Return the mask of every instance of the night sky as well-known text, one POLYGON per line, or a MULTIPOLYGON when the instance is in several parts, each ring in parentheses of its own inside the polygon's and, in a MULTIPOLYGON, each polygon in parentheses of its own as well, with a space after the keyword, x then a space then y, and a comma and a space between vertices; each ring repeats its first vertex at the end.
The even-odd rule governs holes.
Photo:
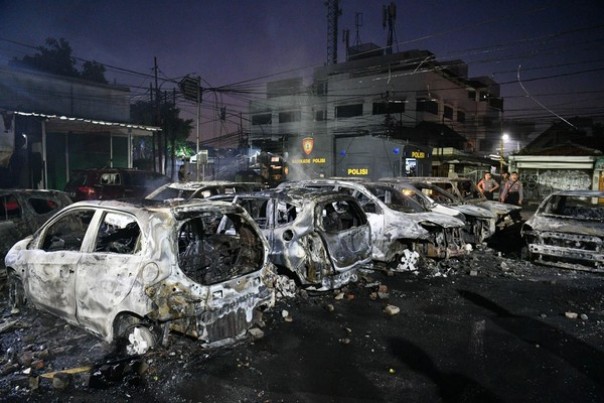
MULTIPOLYGON (((204 132, 218 135, 231 131, 239 122, 238 112, 246 119, 247 102, 251 99, 264 98, 266 81, 302 75, 309 84, 313 68, 324 65, 327 58, 327 10, 322 0, 88 1, 64 1, 0 0, 0 64, 4 65, 11 59, 36 52, 30 46, 41 46, 47 37, 64 38, 72 45, 74 57, 95 61, 108 65, 106 75, 110 81, 130 86, 133 100, 148 99, 148 88, 153 79, 153 58, 157 57, 161 88, 172 90, 174 83, 187 74, 201 75, 204 87, 220 87, 224 91, 204 94, 204 132), (227 106, 229 124, 223 125, 215 119, 221 106, 227 106)), ((566 118, 578 115, 604 120, 604 4, 600 1, 497 1, 471 0, 451 1, 397 0, 395 50, 425 49, 434 53, 439 60, 461 59, 468 63, 470 76, 488 75, 500 83, 505 103, 505 119, 515 120, 522 116, 544 124, 556 119, 556 114, 566 118), (533 99, 526 96, 517 79, 519 65, 521 81, 533 99)), ((339 30, 350 29, 350 43, 356 43, 355 13, 362 13, 362 25, 358 30, 359 40, 385 46, 387 33, 382 26, 382 7, 390 1, 342 0, 339 30)), ((183 117, 194 118, 195 106, 182 103, 183 117)), ((338 61, 344 61, 344 44, 339 39, 338 61)))

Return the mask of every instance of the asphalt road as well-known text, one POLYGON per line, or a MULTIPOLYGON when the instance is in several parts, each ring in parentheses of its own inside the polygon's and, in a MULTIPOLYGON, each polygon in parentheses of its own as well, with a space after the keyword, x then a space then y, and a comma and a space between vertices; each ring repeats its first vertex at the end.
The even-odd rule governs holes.
MULTIPOLYGON (((459 402, 514 401, 604 401, 604 283, 602 275, 536 266, 516 259, 513 234, 503 234, 490 245, 501 249, 481 248, 465 258, 445 264, 427 264, 418 274, 373 272, 341 293, 306 295, 279 301, 275 308, 264 315, 263 337, 218 350, 203 350, 195 341, 176 336, 170 347, 133 360, 124 360, 114 355, 110 346, 45 314, 30 311, 19 318, 19 322, 0 334, 0 400, 43 401, 309 402, 432 401, 459 402), (91 366, 69 377, 67 387, 59 389, 50 379, 34 377, 53 370, 91 366), (42 367, 28 373, 23 361, 31 351, 35 360, 39 351, 45 351, 42 367), (395 316, 383 311, 388 304, 401 309, 395 316), (287 310, 292 321, 285 319, 282 311, 287 310)), ((2 299, 0 327, 13 319, 2 299)))

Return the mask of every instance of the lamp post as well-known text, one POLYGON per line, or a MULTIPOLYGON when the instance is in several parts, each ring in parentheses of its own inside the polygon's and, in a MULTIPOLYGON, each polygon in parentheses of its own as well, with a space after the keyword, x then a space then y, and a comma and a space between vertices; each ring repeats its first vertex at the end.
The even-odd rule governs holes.
POLYGON ((503 133, 501 137, 500 148, 500 174, 504 173, 503 172, 504 158, 504 150, 505 142, 509 141, 509 137, 508 133, 503 133))

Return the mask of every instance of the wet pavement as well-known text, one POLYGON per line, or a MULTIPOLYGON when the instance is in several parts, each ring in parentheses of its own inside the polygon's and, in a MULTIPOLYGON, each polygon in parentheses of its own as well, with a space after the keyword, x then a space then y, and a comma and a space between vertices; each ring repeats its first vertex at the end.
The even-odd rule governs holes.
POLYGON ((420 271, 390 274, 380 271, 366 272, 358 283, 332 293, 299 293, 296 297, 280 300, 274 309, 264 314, 265 326, 246 342, 215 350, 204 350, 193 340, 175 335, 169 348, 155 350, 143 357, 125 358, 116 354, 113 347, 49 315, 31 310, 12 316, 6 305, 6 286, 1 282, 0 319, 0 400, 41 401, 93 401, 260 402, 471 401, 604 401, 604 277, 598 274, 536 266, 520 260, 517 230, 513 226, 467 256, 447 262, 423 261, 420 271), (67 368, 71 374, 52 374, 67 368))

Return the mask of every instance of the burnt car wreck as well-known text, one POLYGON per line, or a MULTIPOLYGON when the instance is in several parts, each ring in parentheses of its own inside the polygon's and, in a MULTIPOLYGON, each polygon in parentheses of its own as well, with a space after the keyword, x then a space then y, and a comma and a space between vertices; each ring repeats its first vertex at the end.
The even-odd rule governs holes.
POLYGON ((305 288, 320 291, 335 289, 357 280, 357 270, 371 264, 371 231, 365 214, 354 198, 336 192, 309 192, 297 189, 286 192, 262 192, 218 197, 222 199, 227 198, 245 208, 255 220, 268 240, 270 247, 270 257, 281 273, 288 275, 305 288))
POLYGON ((527 257, 534 262, 554 266, 578 270, 604 271, 604 192, 588 191, 563 191, 551 193, 541 204, 533 216, 522 225, 521 233, 526 245, 527 257))
POLYGON ((279 187, 285 189, 299 188, 338 191, 349 195, 358 201, 366 214, 370 225, 373 248, 372 257, 375 262, 386 264, 395 270, 416 270, 420 256, 432 258, 446 258, 463 255, 467 252, 463 238, 464 222, 454 217, 443 214, 430 212, 414 200, 387 184, 338 180, 317 179, 296 182, 282 183, 279 187))
POLYGON ((108 342, 123 341, 129 354, 141 354, 159 344, 167 345, 171 330, 197 339, 205 346, 220 346, 245 337, 257 318, 257 311, 274 305, 274 292, 264 281, 273 268, 268 260, 268 245, 254 222, 241 207, 221 202, 194 201, 174 207, 145 208, 133 204, 111 201, 91 201, 76 203, 60 211, 34 234, 14 245, 5 258, 9 285, 9 297, 14 313, 26 302, 57 316, 98 336, 108 342))
MULTIPOLYGON (((25 189, 2 189, 0 192, 0 256, 3 258, 8 251, 16 242, 33 233, 50 217, 62 208, 72 203, 67 193, 61 191, 51 190, 25 189)), ((3 267, 3 259, 0 263, 0 267, 3 267)))

